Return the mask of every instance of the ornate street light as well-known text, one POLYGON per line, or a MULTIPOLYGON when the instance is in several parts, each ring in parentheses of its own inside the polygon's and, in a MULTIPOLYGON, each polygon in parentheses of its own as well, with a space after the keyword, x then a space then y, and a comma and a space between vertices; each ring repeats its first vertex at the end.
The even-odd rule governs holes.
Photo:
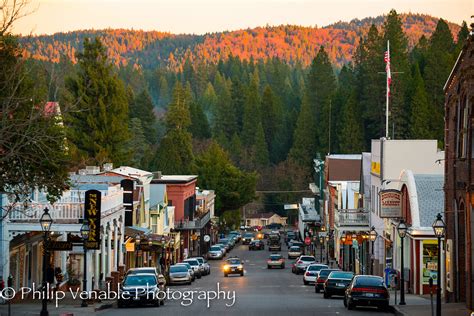
POLYGON ((436 315, 441 316, 441 260, 441 240, 445 235, 446 225, 442 218, 442 214, 438 213, 437 217, 432 226, 436 237, 438 238, 438 245, 437 280, 437 289, 436 310, 436 315))
POLYGON ((138 267, 139 256, 138 255, 138 248, 140 245, 140 238, 141 238, 139 234, 138 233, 135 237, 135 267, 138 267))
POLYGON ((49 313, 47 309, 47 270, 47 266, 49 262, 48 237, 53 221, 48 209, 49 208, 45 208, 39 222, 41 226, 43 233, 43 248, 44 252, 43 259, 43 289, 44 293, 42 301, 42 309, 39 316, 49 316, 49 313))
MULTIPOLYGON (((118 237, 118 247, 121 247, 121 239, 122 233, 120 227, 118 227, 117 235, 118 237)), ((118 254, 117 259, 117 267, 119 267, 120 263, 120 256, 122 255, 121 252, 122 251, 117 251, 118 254)))
POLYGON ((369 238, 371 242, 371 275, 375 274, 374 273, 374 244, 376 240, 378 234, 377 233, 374 226, 372 226, 369 234, 369 238))
MULTIPOLYGON (((81 235, 83 242, 84 257, 83 262, 83 270, 84 268, 83 277, 83 291, 86 292, 87 290, 87 242, 89 238, 90 230, 89 223, 88 225, 87 220, 85 220, 80 230, 81 235)), ((87 307, 88 305, 86 299, 82 299, 81 307, 87 307)))
POLYGON ((398 234, 401 239, 401 274, 400 295, 400 301, 399 305, 406 305, 405 299, 404 278, 404 239, 406 235, 408 228, 403 219, 401 219, 397 227, 398 234))

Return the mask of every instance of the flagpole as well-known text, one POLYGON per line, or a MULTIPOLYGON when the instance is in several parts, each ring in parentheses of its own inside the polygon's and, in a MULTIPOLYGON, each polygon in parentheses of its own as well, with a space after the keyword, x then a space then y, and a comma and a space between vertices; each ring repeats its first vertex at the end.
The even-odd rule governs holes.
MULTIPOLYGON (((386 81, 386 136, 385 136, 387 140, 389 137, 389 88, 390 90, 389 83, 389 68, 388 70, 386 66, 386 72, 387 76, 386 81)), ((390 67, 390 51, 389 42, 387 39, 387 47, 388 67, 390 67)))

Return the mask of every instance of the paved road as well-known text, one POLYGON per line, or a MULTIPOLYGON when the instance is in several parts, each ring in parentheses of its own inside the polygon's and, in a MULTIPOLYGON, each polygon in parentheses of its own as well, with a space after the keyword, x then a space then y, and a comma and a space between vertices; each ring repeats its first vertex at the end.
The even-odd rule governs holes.
MULTIPOLYGON (((245 276, 241 277, 237 275, 224 278, 222 270, 223 261, 211 261, 211 274, 195 281, 191 286, 170 286, 171 291, 179 291, 183 293, 187 291, 198 291, 195 295, 193 303, 186 307, 181 305, 191 302, 188 300, 168 300, 163 307, 132 307, 121 309, 115 308, 97 312, 98 315, 138 315, 142 316, 162 314, 167 315, 202 315, 220 313, 228 315, 269 315, 273 316, 280 315, 372 315, 388 315, 377 310, 368 308, 349 311, 344 308, 342 298, 323 299, 322 294, 315 294, 313 286, 303 286, 302 276, 291 273, 291 262, 287 259, 285 270, 276 269, 268 270, 266 266, 266 260, 269 254, 268 250, 260 251, 248 251, 248 247, 240 244, 232 250, 231 255, 235 255, 244 260, 245 276), (221 291, 226 291, 225 298, 221 292, 221 299, 211 300, 209 309, 206 300, 197 300, 196 295, 204 295, 200 291, 216 291, 218 283, 221 291), (231 295, 235 290, 235 303, 231 295)), ((287 247, 283 246, 282 253, 286 256, 287 247)))

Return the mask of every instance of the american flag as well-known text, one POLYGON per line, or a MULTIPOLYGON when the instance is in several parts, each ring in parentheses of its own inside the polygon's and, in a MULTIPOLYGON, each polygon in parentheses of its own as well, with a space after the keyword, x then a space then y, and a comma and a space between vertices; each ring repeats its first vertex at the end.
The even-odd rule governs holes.
POLYGON ((390 95, 390 90, 391 78, 390 61, 390 55, 389 51, 385 51, 384 58, 384 60, 386 64, 387 82, 387 89, 388 89, 387 93, 390 95))

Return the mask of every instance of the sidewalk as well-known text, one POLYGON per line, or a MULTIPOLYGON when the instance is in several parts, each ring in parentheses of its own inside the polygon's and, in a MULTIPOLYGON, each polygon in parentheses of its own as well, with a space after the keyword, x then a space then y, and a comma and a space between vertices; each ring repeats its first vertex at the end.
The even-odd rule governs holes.
MULTIPOLYGON (((397 305, 395 305, 395 295, 394 291, 390 291, 390 305, 394 307, 395 315, 404 316, 430 316, 435 315, 436 310, 436 296, 433 296, 433 306, 434 312, 432 315, 430 295, 425 295, 424 296, 409 294, 405 294, 405 299, 406 305, 398 305, 400 300, 400 292, 397 292, 397 305)), ((470 316, 471 312, 467 309, 465 303, 442 303, 442 315, 453 316, 470 316)))
MULTIPOLYGON (((87 307, 81 307, 81 300, 77 299, 75 300, 71 297, 67 297, 58 302, 58 307, 55 306, 55 302, 48 302, 48 310, 50 316, 74 315, 75 316, 89 316, 100 310, 112 307, 114 302, 110 300, 99 302, 89 303, 87 307)), ((39 300, 25 300, 11 304, 11 315, 20 316, 35 316, 39 315, 42 308, 42 302, 39 300)), ((6 304, 0 306, 0 316, 8 316, 8 305, 6 304)))

